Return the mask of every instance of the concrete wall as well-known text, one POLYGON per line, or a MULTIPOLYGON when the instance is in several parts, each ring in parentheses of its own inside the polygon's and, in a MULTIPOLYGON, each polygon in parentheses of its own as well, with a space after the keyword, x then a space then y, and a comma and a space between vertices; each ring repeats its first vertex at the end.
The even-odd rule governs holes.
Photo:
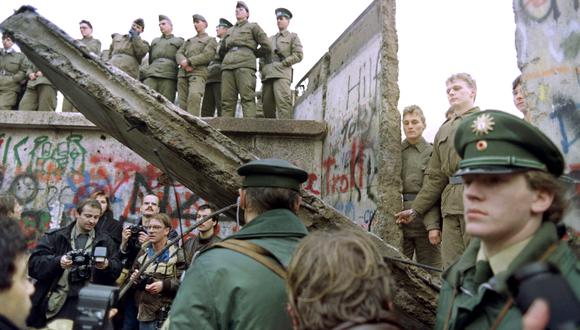
MULTIPOLYGON (((537 126, 551 138, 562 151, 566 159, 568 175, 577 192, 580 193, 580 33, 580 7, 577 0, 528 1, 514 0, 514 10, 517 27, 516 34, 516 45, 518 56, 518 64, 522 72, 523 87, 530 110, 532 123, 537 126)), ((580 231, 580 221, 576 220, 576 230, 580 231)))
MULTIPOLYGON (((0 111, 0 193, 8 192, 14 194, 24 207, 24 223, 31 246, 48 228, 57 228, 72 221, 72 211, 77 202, 87 197, 97 189, 103 189, 111 193, 114 216, 121 221, 137 221, 142 195, 152 193, 159 195, 161 211, 170 214, 174 221, 174 226, 178 229, 178 212, 174 190, 160 170, 117 141, 97 128, 79 113, 62 113, 11 111, 0 111)), ((317 184, 323 137, 325 132, 325 125, 318 123, 306 123, 298 121, 284 121, 276 129, 269 120, 244 121, 245 125, 240 125, 240 121, 215 119, 213 125, 261 157, 278 157, 290 160, 309 171, 310 179, 306 186, 307 190, 319 194, 320 188, 317 184)), ((188 229, 198 207, 205 202, 193 192, 176 182, 176 189, 184 227, 188 229)), ((232 234, 234 223, 222 217, 221 226, 221 236, 232 234)))
MULTIPOLYGON (((379 201, 379 190, 382 183, 378 175, 381 159, 390 158, 380 146, 381 125, 385 120, 385 109, 382 102, 383 92, 381 84, 381 76, 384 69, 381 58, 383 48, 387 47, 383 32, 385 25, 394 25, 394 19, 385 23, 386 12, 384 8, 389 6, 394 12, 394 2, 386 1, 374 1, 329 49, 327 54, 316 64, 299 84, 307 85, 304 93, 295 105, 295 118, 309 118, 326 121, 329 130, 323 145, 321 187, 322 198, 357 224, 366 229, 374 215, 379 201)), ((398 123, 394 123, 393 129, 401 131, 398 123)), ((396 45, 396 40, 389 40, 390 43, 396 45)), ((391 141, 396 144, 401 140, 391 141)))

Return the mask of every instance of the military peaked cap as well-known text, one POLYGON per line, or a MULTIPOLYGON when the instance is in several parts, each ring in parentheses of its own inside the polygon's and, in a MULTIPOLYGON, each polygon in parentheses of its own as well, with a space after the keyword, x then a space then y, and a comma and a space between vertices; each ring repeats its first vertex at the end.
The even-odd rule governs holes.
POLYGON ((224 18, 220 18, 219 20, 219 24, 217 25, 218 27, 221 26, 228 28, 232 27, 234 25, 226 19, 224 18))
POLYGON ((459 164, 459 170, 455 175, 495 173, 508 173, 532 169, 549 172, 558 178, 563 172, 565 164, 562 154, 552 141, 536 127, 517 117, 502 111, 494 110, 487 110, 482 112, 478 112, 465 118, 458 128, 455 136, 454 145, 457 152, 462 159, 459 164))
POLYGON ((275 11, 276 18, 277 17, 284 16, 290 19, 294 16, 292 14, 288 9, 284 8, 277 8, 275 11))
POLYGON ((273 187, 291 189, 299 192, 301 184, 307 180, 308 176, 307 172, 295 166, 287 161, 279 159, 262 159, 253 161, 239 167, 237 171, 239 175, 245 177, 242 185, 244 188, 251 187, 273 187))

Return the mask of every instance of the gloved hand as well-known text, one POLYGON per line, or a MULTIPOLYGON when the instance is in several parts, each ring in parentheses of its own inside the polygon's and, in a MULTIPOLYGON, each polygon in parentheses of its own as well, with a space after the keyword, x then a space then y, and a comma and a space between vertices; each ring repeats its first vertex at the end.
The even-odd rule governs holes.
POLYGON ((132 28, 129 31, 129 35, 131 39, 135 38, 135 37, 139 36, 140 33, 132 28))

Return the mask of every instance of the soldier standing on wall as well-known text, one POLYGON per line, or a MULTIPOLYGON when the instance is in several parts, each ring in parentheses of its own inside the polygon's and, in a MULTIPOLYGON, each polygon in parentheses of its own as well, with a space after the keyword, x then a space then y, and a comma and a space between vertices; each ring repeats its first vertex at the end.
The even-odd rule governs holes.
POLYGON ((144 30, 144 22, 142 18, 137 18, 132 24, 129 33, 122 35, 118 33, 114 33, 112 36, 112 42, 109 48, 108 56, 110 57, 109 63, 124 71, 132 77, 138 80, 139 72, 139 67, 142 60, 149 50, 149 44, 145 41, 141 39, 140 35, 144 30))
POLYGON ((260 61, 261 65, 262 91, 263 112, 266 118, 271 118, 292 119, 292 104, 291 85, 293 72, 292 65, 298 63, 302 60, 303 56, 302 44, 297 34, 287 30, 290 20, 293 16, 289 10, 284 8, 279 8, 275 10, 279 32, 269 38, 273 48, 273 52, 270 57, 266 57, 260 61))
POLYGON ((256 80, 256 57, 270 56, 272 48, 267 36, 260 26, 256 23, 248 22, 249 14, 248 6, 243 1, 238 1, 236 7, 236 16, 237 22, 233 27, 229 29, 220 46, 220 55, 223 59, 222 66, 222 111, 224 117, 234 117, 239 92, 244 119, 256 117, 256 102, 255 98, 256 80))

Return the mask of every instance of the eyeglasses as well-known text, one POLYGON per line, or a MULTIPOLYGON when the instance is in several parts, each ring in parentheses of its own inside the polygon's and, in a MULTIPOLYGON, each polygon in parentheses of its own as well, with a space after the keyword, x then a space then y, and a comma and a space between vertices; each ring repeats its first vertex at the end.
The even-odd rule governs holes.
POLYGON ((155 225, 151 226, 143 226, 148 230, 160 230, 164 228, 163 226, 155 225))

